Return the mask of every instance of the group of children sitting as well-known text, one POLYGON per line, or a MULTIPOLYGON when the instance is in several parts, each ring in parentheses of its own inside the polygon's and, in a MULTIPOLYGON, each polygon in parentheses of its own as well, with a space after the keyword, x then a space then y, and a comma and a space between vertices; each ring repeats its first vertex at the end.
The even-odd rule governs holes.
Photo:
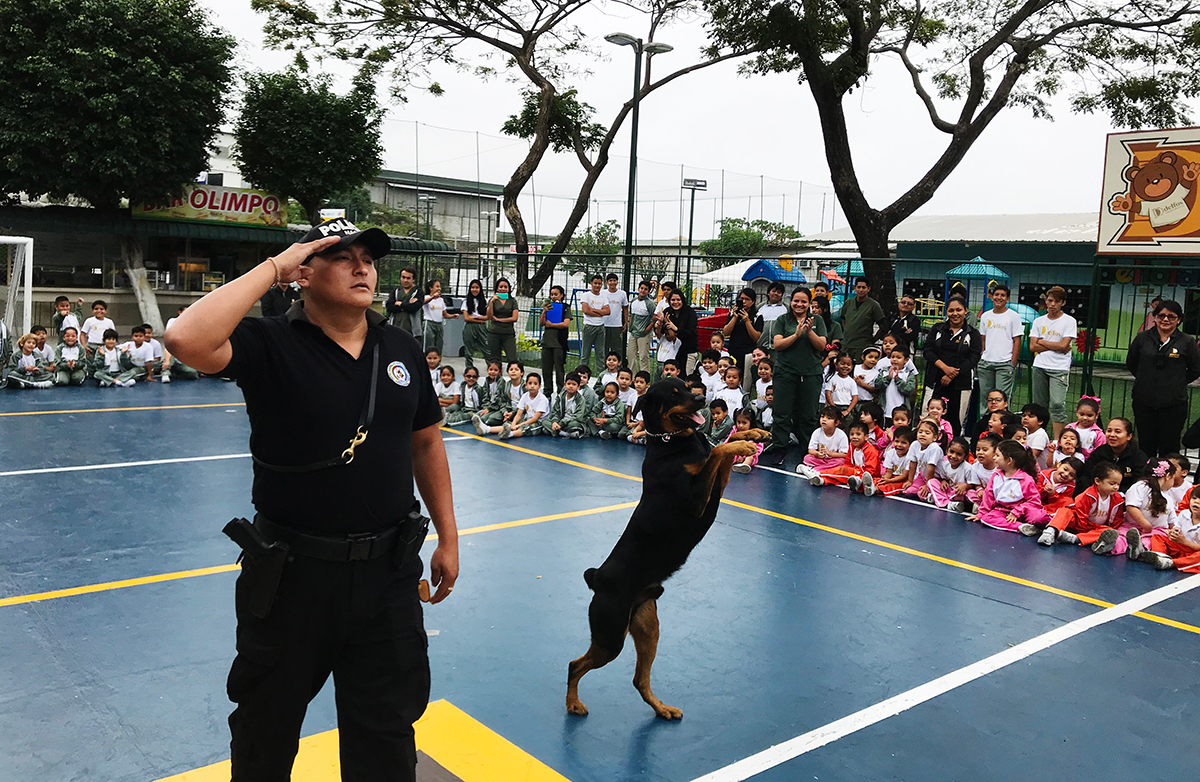
POLYGON ((1193 522, 1192 488, 1191 463, 1179 453, 1148 463, 1143 471, 1131 470, 1105 458, 1091 458, 1096 450, 1109 445, 1098 457, 1132 448, 1133 423, 1124 418, 1113 418, 1104 431, 1098 425, 1099 401, 1088 396, 1079 400, 1075 423, 1065 427, 1053 442, 1044 428, 1050 415, 1043 405, 1025 404, 1019 416, 1009 411, 1001 391, 971 442, 954 432, 944 417, 945 400, 931 398, 926 415, 914 425, 908 406, 892 408, 890 421, 874 401, 858 406, 847 420, 837 405, 825 405, 798 472, 815 486, 842 485, 866 495, 900 496, 966 515, 966 520, 1033 537, 1043 546, 1066 543, 1089 546, 1094 554, 1119 555, 1163 569, 1200 569, 1200 526, 1193 522))
POLYGON ((107 305, 102 299, 93 303, 92 316, 80 323, 82 299, 74 310, 66 296, 56 298, 53 326, 57 335, 57 346, 48 344, 48 329, 40 325, 33 326, 30 332, 17 338, 5 367, 6 371, 0 386, 15 389, 46 389, 58 386, 80 386, 93 377, 100 387, 129 387, 138 382, 159 379, 166 384, 173 378, 191 380, 200 377, 197 371, 175 360, 166 353, 149 323, 134 327, 128 341, 118 345, 119 335, 112 320, 107 317, 107 305))

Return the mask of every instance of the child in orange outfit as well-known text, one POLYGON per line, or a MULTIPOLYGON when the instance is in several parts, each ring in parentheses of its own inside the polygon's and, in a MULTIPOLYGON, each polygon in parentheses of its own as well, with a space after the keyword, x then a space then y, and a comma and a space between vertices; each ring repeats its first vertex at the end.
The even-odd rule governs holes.
POLYGON ((834 485, 848 485, 852 491, 864 491, 868 485, 874 488, 874 479, 880 475, 880 456, 878 450, 869 441, 869 427, 862 420, 851 424, 848 431, 849 450, 842 465, 833 469, 821 471, 809 480, 813 486, 834 485))
POLYGON ((1103 532, 1110 530, 1114 532, 1124 521, 1124 497, 1119 493, 1120 482, 1123 476, 1123 471, 1111 462, 1101 462, 1093 468, 1093 485, 1080 494, 1071 505, 1059 509, 1044 527, 1034 524, 1024 525, 1018 530, 1025 536, 1041 535, 1038 540, 1039 545, 1050 546, 1060 542, 1069 544, 1092 545, 1098 542, 1103 532))
POLYGON ((1168 529, 1156 529, 1149 538, 1149 550, 1135 552, 1135 546, 1127 552, 1133 559, 1151 564, 1158 570, 1177 569, 1184 572, 1200 572, 1200 524, 1195 523, 1200 517, 1200 495, 1189 491, 1188 507, 1176 515, 1174 522, 1168 529))
POLYGON ((1045 510, 1051 514, 1071 504, 1073 499, 1076 477, 1083 467, 1083 463, 1075 457, 1070 457, 1053 467, 1040 471, 1037 480, 1037 484, 1045 510))

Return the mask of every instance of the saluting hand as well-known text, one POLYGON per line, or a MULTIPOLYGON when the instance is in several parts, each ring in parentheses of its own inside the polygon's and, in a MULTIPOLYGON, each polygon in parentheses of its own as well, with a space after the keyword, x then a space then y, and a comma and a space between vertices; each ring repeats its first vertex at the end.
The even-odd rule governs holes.
POLYGON ((312 242, 304 243, 294 243, 282 252, 272 258, 278 270, 278 277, 280 282, 290 283, 302 279, 307 279, 312 273, 311 267, 302 265, 310 256, 322 252, 342 240, 340 236, 330 236, 312 242))

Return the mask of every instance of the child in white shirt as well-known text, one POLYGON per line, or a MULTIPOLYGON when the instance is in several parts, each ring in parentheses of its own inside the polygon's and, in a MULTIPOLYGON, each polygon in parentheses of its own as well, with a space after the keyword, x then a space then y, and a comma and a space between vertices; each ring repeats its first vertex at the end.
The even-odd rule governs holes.
POLYGON ((726 402, 729 415, 736 417, 736 413, 744 406, 745 395, 741 387, 741 377, 739 367, 730 365, 725 374, 725 387, 719 389, 713 395, 713 399, 721 399, 726 402))
POLYGON ((1040 470, 1048 468, 1051 455, 1048 449, 1050 439, 1044 427, 1049 417, 1049 411, 1045 406, 1034 403, 1024 405, 1021 412, 1021 422, 1026 434, 1025 445, 1034 457, 1040 470))
POLYGON ((439 381, 434 384, 434 390, 444 414, 447 408, 460 406, 461 396, 461 386, 455 379, 455 371, 453 367, 444 366, 440 368, 439 381))
POLYGON ((706 401, 711 402, 715 397, 715 393, 723 387, 724 383, 719 371, 718 362, 721 357, 718 351, 708 349, 702 355, 700 377, 706 392, 706 401))
POLYGON ((853 361, 849 355, 842 355, 837 359, 836 368, 836 374, 830 376, 824 385, 825 404, 838 408, 844 417, 850 413, 858 401, 858 386, 851 374, 853 370, 853 361))
POLYGON ((93 315, 85 320, 82 325, 80 335, 82 343, 90 356, 95 353, 96 349, 104 344, 104 331, 116 329, 114 321, 107 317, 107 303, 102 300, 95 300, 92 306, 93 315))

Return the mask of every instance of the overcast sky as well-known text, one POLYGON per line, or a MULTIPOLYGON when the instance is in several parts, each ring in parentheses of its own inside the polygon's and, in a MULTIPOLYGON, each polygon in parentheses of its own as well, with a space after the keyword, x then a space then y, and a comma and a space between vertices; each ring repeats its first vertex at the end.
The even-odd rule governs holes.
MULTIPOLYGON (((695 240, 711 237, 715 218, 748 216, 799 225, 806 234, 846 224, 832 196, 815 108, 807 89, 789 75, 741 77, 732 63, 723 63, 662 87, 642 103, 640 120, 637 237, 664 239, 686 234, 688 216, 678 188, 682 176, 708 179, 709 192, 696 195, 695 240), (722 168, 725 172, 724 201, 720 200, 722 168)), ((1060 99, 1054 123, 1033 119, 1019 107, 1003 111, 920 214, 996 214, 1100 211, 1104 136, 1115 129, 1105 116, 1073 115, 1060 99), (1038 167, 1054 168, 1055 178, 1038 175, 1038 167)), ((410 91, 408 103, 388 105, 384 131, 386 168, 504 184, 526 151, 525 142, 499 134, 504 120, 519 109, 521 85, 500 78, 487 82, 445 66, 433 75, 446 91, 442 97, 410 91)), ((868 87, 853 92, 846 105, 858 175, 871 204, 880 209, 916 182, 944 147, 946 137, 932 128, 898 63, 878 61, 868 87)), ((616 31, 644 35, 646 22, 626 6, 612 3, 583 10, 575 20, 607 56, 589 63, 591 74, 574 81, 582 100, 597 108, 595 120, 606 125, 632 91, 633 50, 604 43, 603 35, 616 31)), ((530 232, 558 234, 584 174, 573 155, 548 155, 520 203, 530 232)), ((214 22, 239 38, 239 68, 277 70, 287 66, 289 56, 262 47, 262 17, 250 9, 249 0, 201 0, 211 9, 214 22)), ((614 146, 611 161, 594 192, 590 220, 624 219, 629 144, 628 121, 614 146)), ((676 48, 654 59, 656 76, 697 61, 706 37, 699 21, 660 30, 655 38, 676 48)), ((343 83, 346 71, 329 68, 343 83)))

